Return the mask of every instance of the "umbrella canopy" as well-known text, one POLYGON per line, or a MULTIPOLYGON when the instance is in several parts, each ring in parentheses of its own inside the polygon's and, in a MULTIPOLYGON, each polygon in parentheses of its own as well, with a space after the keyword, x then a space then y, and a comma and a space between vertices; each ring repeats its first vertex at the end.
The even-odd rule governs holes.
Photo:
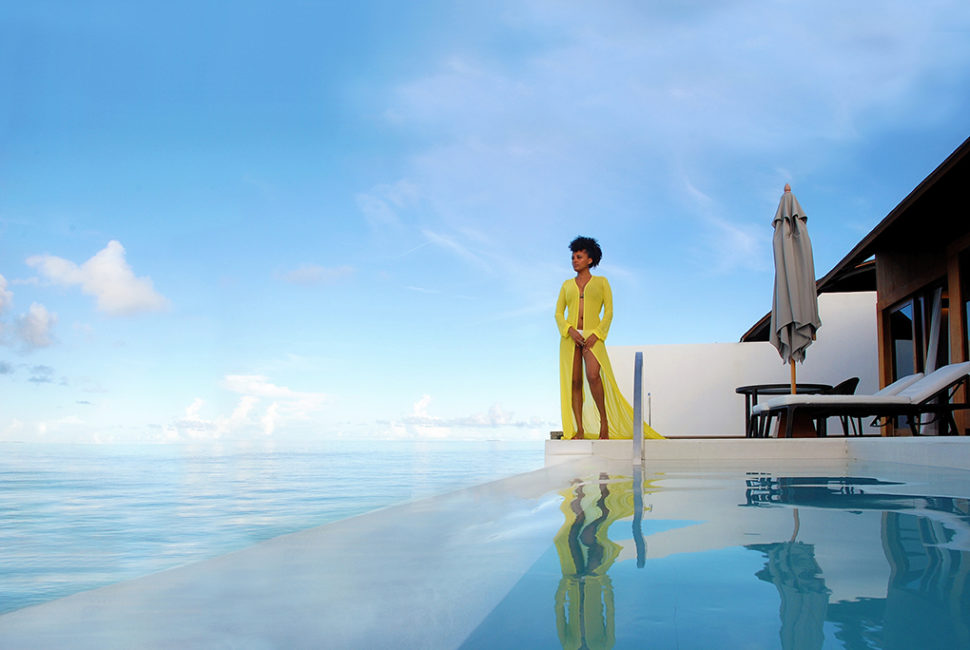
POLYGON ((769 340, 778 350, 784 362, 804 361, 806 348, 811 344, 821 323, 818 314, 816 286, 812 248, 806 224, 807 217, 792 192, 787 184, 773 221, 774 232, 773 241, 775 269, 775 280, 769 340))

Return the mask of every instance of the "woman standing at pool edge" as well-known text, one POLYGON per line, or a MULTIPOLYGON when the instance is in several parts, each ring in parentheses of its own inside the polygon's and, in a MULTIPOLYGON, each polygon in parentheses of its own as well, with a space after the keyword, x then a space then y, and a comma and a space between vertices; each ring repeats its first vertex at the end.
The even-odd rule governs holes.
MULTIPOLYGON (((611 288, 605 277, 592 275, 590 269, 598 265, 602 257, 602 250, 594 238, 578 237, 569 244, 572 255, 572 266, 577 275, 563 282, 558 298, 555 316, 561 336, 560 349, 560 375, 563 434, 565 439, 586 438, 587 428, 596 431, 600 439, 619 438, 632 438, 632 408, 617 388, 604 343, 612 320, 613 310, 611 288), (583 408, 586 383, 595 408, 583 408)), ((663 438, 645 423, 644 434, 651 438, 663 438)))

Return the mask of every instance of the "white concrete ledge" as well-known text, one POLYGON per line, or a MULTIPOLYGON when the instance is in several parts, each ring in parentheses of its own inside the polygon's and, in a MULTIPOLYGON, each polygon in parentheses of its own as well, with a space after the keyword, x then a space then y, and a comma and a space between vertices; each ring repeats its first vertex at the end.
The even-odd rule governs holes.
MULTIPOLYGON (((918 437, 872 438, 835 437, 816 439, 702 439, 644 440, 643 456, 646 461, 706 461, 773 460, 847 460, 893 462, 964 469, 970 469, 970 437, 918 437)), ((588 455, 617 460, 632 459, 632 440, 597 441, 593 440, 548 440, 545 449, 546 464, 550 465, 579 456, 588 455)))

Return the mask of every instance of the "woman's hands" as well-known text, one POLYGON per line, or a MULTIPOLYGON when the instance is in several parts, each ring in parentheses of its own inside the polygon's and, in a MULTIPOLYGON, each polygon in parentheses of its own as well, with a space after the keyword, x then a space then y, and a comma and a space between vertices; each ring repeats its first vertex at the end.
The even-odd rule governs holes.
POLYGON ((585 344, 585 340, 581 334, 574 327, 570 327, 568 331, 568 335, 572 338, 578 347, 583 347, 585 344))
POLYGON ((584 350, 591 350, 598 340, 596 334, 591 334, 589 337, 585 338, 574 328, 570 327, 568 331, 569 336, 573 339, 577 346, 584 350))

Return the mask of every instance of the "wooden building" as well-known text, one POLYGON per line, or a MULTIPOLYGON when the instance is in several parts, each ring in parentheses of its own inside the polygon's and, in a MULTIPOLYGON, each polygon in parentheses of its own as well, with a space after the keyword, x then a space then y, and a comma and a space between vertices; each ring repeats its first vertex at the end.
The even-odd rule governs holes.
MULTIPOLYGON (((819 293, 849 291, 876 291, 879 378, 881 387, 906 374, 930 371, 945 364, 968 360, 970 307, 970 210, 962 201, 961 193, 970 187, 970 142, 969 138, 902 201, 828 273, 817 282, 819 293)), ((768 320, 766 316, 744 335, 742 341, 767 340, 768 320)), ((967 435, 970 418, 966 411, 957 411, 956 417, 960 434, 967 435)), ((966 388, 955 399, 967 401, 966 388)), ((883 435, 894 435, 892 427, 886 426, 883 435)))

